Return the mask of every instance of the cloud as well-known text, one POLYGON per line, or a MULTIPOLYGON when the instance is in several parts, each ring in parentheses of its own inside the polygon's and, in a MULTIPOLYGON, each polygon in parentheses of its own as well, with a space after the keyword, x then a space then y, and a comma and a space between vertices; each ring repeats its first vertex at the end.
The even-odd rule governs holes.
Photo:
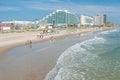
POLYGON ((36 10, 47 10, 47 11, 51 10, 62 9, 63 7, 62 6, 52 5, 52 6, 47 4, 45 5, 41 4, 39 5, 32 5, 28 6, 28 8, 36 10))
POLYGON ((85 5, 73 3, 71 0, 63 0, 65 1, 59 0, 50 0, 46 1, 46 2, 43 0, 39 1, 35 1, 34 2, 32 1, 28 1, 24 3, 26 4, 24 4, 26 7, 27 8, 35 10, 43 10, 50 11, 51 10, 52 11, 58 9, 66 9, 74 13, 79 14, 93 15, 100 14, 110 14, 110 16, 114 15, 115 17, 115 13, 117 15, 119 15, 120 11, 119 10, 120 7, 118 6, 112 6, 98 5, 85 5), (54 2, 58 2, 56 3, 49 3, 48 1, 54 2))
POLYGON ((118 12, 119 8, 119 7, 104 6, 96 5, 83 5, 69 4, 65 3, 53 4, 52 5, 47 3, 46 4, 38 3, 36 4, 32 4, 27 6, 28 8, 38 10, 50 10, 63 9, 67 9, 75 13, 101 13, 105 12, 103 13, 110 12, 118 12))
POLYGON ((71 3, 71 0, 49 0, 47 1, 59 3, 63 2, 67 3, 71 3))
POLYGON ((0 11, 18 11, 20 9, 16 7, 10 7, 2 6, 1 8, 0 6, 0 11))
POLYGON ((51 2, 57 2, 57 3, 62 1, 60 0, 48 0, 51 2))
POLYGON ((34 1, 36 2, 28 1, 24 1, 23 3, 26 8, 36 10, 54 10, 59 9, 64 7, 60 5, 63 3, 63 2, 59 0, 49 0, 49 2, 47 1, 48 2, 44 1, 34 1), (51 2, 52 2, 52 3, 51 4, 51 2))
POLYGON ((77 6, 73 5, 74 6, 77 8, 73 8, 68 6, 68 8, 75 12, 75 13, 79 13, 77 12, 81 13, 79 12, 86 13, 84 12, 89 13, 104 13, 108 12, 119 11, 115 9, 117 8, 113 7, 107 6, 93 5, 75 5, 77 6))

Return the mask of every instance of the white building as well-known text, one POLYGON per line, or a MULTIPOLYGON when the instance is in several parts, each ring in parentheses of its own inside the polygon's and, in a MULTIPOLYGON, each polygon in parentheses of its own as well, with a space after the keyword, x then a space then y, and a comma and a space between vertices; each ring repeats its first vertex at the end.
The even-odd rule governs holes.
POLYGON ((80 20, 80 25, 85 25, 89 26, 93 25, 93 17, 89 16, 81 15, 80 20))
POLYGON ((12 23, 16 25, 23 25, 34 24, 34 22, 30 21, 20 21, 15 20, 11 21, 5 21, 1 23, 12 23))
POLYGON ((0 31, 3 31, 10 30, 12 26, 12 24, 8 23, 0 23, 0 31))
POLYGON ((93 16, 93 19, 94 25, 98 26, 102 26, 106 24, 106 15, 105 14, 101 14, 99 15, 93 16))
POLYGON ((73 25, 78 24, 78 20, 75 15, 75 14, 72 13, 67 10, 58 10, 54 11, 48 15, 44 17, 42 17, 44 18, 40 20, 40 25, 45 24, 49 26, 50 25, 52 25, 54 27, 61 27, 65 26, 66 27, 70 25, 73 25))

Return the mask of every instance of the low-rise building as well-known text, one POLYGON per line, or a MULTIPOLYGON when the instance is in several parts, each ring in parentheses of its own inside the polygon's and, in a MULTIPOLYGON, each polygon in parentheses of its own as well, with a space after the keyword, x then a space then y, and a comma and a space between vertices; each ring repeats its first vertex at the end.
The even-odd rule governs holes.
POLYGON ((13 24, 14 26, 15 31, 16 30, 23 29, 31 29, 33 26, 34 28, 35 22, 29 21, 22 21, 14 20, 12 21, 5 21, 1 23, 8 24, 13 24))
POLYGON ((12 26, 12 24, 8 23, 0 23, 0 31, 2 31, 11 30, 12 26))

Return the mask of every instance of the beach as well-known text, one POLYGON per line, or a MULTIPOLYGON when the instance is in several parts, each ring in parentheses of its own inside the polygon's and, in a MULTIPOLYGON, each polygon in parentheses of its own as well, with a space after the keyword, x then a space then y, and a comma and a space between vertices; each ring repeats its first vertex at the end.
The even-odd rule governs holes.
POLYGON ((75 43, 83 41, 89 39, 94 36, 95 32, 97 32, 110 29, 111 28, 87 28, 85 29, 77 29, 73 31, 65 30, 58 31, 59 33, 48 35, 44 35, 44 38, 37 38, 37 35, 40 35, 40 32, 34 32, 16 33, 0 34, 0 72, 0 80, 38 80, 43 80, 47 74, 55 65, 58 58, 61 54, 63 52, 69 47, 75 44, 75 43), (30 46, 28 40, 32 40, 32 44, 30 46), (51 37, 54 37, 54 40, 51 40, 51 37))
POLYGON ((74 34, 80 34, 81 36, 91 32, 100 31, 107 29, 110 29, 108 28, 86 28, 88 29, 84 28, 86 29, 77 29, 72 31, 66 30, 61 30, 63 31, 59 30, 59 33, 49 35, 49 34, 44 36, 44 38, 39 38, 38 40, 37 35, 40 35, 40 32, 36 31, 38 32, 29 32, 15 33, 1 33, 0 36, 0 43, 1 41, 0 46, 0 53, 3 53, 10 49, 15 47, 18 46, 25 45, 26 42, 27 44, 27 40, 32 40, 32 42, 37 42, 41 41, 48 40, 52 37, 50 36, 53 36, 57 38, 59 37, 66 36, 74 34))

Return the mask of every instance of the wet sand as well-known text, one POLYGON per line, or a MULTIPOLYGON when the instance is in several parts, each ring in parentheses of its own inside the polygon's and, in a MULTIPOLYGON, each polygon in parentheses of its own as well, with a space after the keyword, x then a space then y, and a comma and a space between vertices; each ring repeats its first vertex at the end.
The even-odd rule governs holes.
MULTIPOLYGON (((0 60, 0 80, 43 80, 48 72, 53 68, 58 58, 62 52, 63 52, 69 47, 75 44, 76 43, 80 42, 87 39, 91 38, 96 34, 92 34, 90 31, 88 35, 81 36, 77 34, 73 36, 61 36, 61 38, 58 38, 52 41, 49 40, 40 42, 41 43, 33 43, 30 45, 23 45, 25 46, 15 45, 13 46, 20 46, 13 49, 8 52, 0 54, 1 55, 0 60)), ((11 47, 9 47, 7 48, 11 49, 11 47)), ((20 44, 22 45, 22 43, 20 44)))

